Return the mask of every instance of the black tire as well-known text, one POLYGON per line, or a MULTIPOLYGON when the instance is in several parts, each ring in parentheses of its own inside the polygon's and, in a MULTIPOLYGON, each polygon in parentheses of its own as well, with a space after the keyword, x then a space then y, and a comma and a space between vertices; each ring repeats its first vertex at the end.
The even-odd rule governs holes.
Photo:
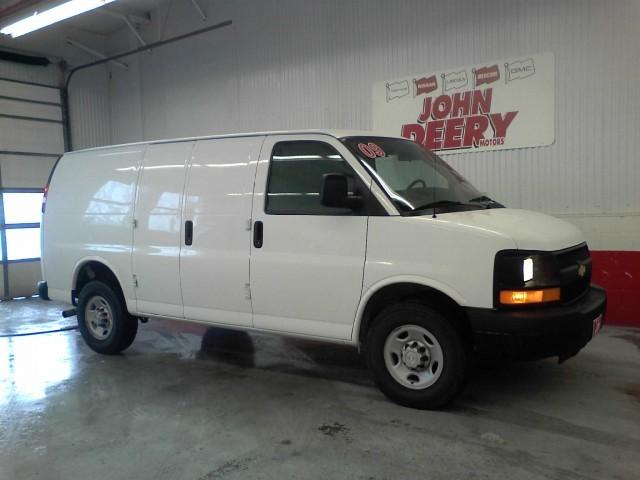
POLYGON ((108 285, 99 281, 91 281, 84 286, 79 294, 77 310, 78 327, 85 341, 90 348, 98 353, 111 355, 120 353, 131 345, 136 337, 138 325, 137 319, 128 313, 125 303, 115 291, 108 285), (95 298, 103 298, 111 312, 111 328, 105 338, 97 338, 91 331, 86 313, 87 305, 95 298))
POLYGON ((369 367, 377 385, 384 394, 393 401, 404 406, 420 409, 437 409, 446 406, 461 392, 465 385, 468 367, 468 353, 463 340, 450 321, 437 311, 423 304, 406 302, 395 304, 383 310, 375 319, 367 338, 366 354, 369 367), (384 349, 388 336, 397 329, 407 325, 415 325, 428 331, 438 341, 442 355, 442 368, 435 383, 419 390, 406 387, 393 377, 386 365, 384 349))

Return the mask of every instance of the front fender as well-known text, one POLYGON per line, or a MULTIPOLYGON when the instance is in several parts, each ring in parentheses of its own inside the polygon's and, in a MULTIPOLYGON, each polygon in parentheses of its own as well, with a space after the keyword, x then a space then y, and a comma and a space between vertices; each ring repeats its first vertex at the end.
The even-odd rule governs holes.
POLYGON ((385 278, 366 288, 362 295, 357 309, 351 336, 352 342, 358 342, 361 323, 365 309, 370 299, 380 290, 388 286, 398 284, 413 284, 430 288, 440 292, 449 297, 459 305, 466 305, 467 302, 463 295, 451 286, 433 279, 420 276, 408 275, 399 275, 385 278))

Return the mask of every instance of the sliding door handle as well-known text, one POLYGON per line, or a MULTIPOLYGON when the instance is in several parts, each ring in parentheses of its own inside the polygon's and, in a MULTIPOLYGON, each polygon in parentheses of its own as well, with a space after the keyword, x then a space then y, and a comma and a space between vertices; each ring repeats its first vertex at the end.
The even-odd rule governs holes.
POLYGON ((261 248, 263 244, 263 222, 261 221, 256 221, 255 223, 254 221, 253 232, 253 244, 255 248, 261 248))
POLYGON ((192 245, 193 241, 193 222, 189 220, 185 222, 185 245, 190 246, 192 245))

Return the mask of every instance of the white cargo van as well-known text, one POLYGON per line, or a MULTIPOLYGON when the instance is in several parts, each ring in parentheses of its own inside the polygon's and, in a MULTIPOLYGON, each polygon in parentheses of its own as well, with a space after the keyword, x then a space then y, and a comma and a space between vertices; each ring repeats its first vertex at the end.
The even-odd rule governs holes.
POLYGON ((584 238, 576 228, 556 218, 528 211, 506 208, 485 196, 433 153, 406 139, 377 136, 361 132, 303 131, 247 134, 150 142, 93 149, 64 154, 53 172, 43 207, 43 282, 39 285, 42 296, 75 304, 79 328, 87 344, 98 353, 115 354, 127 348, 135 338, 138 320, 157 317, 293 335, 358 346, 365 354, 377 384, 386 395, 403 405, 434 409, 447 403, 462 389, 471 352, 523 358, 557 356, 563 360, 577 353, 594 335, 602 323, 606 300, 603 290, 590 284, 591 260, 584 238))

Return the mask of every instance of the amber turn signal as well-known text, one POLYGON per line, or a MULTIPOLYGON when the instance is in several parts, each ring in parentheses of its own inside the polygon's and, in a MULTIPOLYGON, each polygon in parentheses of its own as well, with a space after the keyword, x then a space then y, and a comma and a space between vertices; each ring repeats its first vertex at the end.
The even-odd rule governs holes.
POLYGON ((548 302, 560 300, 560 287, 552 288, 536 290, 504 290, 500 291, 500 303, 506 305, 532 304, 548 302))

